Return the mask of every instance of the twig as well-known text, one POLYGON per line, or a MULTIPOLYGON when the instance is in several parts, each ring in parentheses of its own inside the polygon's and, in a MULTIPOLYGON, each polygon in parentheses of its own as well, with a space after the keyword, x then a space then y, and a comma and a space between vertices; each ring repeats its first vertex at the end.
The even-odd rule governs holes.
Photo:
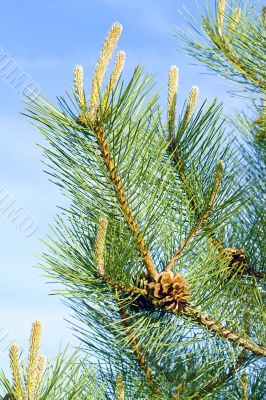
POLYGON ((248 394, 247 396, 248 388, 248 377, 247 373, 243 373, 245 374, 242 374, 240 381, 241 381, 242 389, 242 400, 248 400, 248 394))
POLYGON ((135 336, 134 333, 133 329, 130 323, 130 316, 127 312, 125 308, 125 307, 120 306, 119 309, 120 316, 124 326, 127 335, 129 339, 128 340, 130 345, 141 369, 143 371, 149 385, 154 385, 153 379, 152 372, 148 365, 144 355, 138 341, 135 336))
POLYGON ((204 224, 212 211, 219 191, 224 166, 222 161, 220 160, 217 165, 217 171, 215 181, 207 208, 197 224, 191 230, 189 234, 186 239, 182 242, 179 248, 173 256, 166 268, 168 272, 169 271, 173 268, 175 263, 186 246, 194 237, 204 224))
POLYGON ((225 39, 224 39, 219 36, 219 40, 216 40, 216 39, 215 35, 211 35, 211 39, 214 43, 218 49, 222 51, 225 57, 227 57, 229 61, 233 64, 238 71, 256 85, 261 88, 265 89, 266 87, 266 82, 263 81, 257 78, 251 71, 247 69, 230 49, 230 48, 226 43, 225 39))
POLYGON ((102 157, 104 161, 107 170, 114 187, 117 199, 120 205, 122 211, 130 228, 133 235, 135 236, 139 250, 150 276, 154 279, 158 276, 158 273, 152 259, 142 234, 134 216, 130 208, 128 200, 126 196, 125 190, 122 183, 117 171, 116 170, 114 161, 111 156, 108 144, 105 137, 105 133, 102 127, 96 122, 93 128, 98 141, 102 157))
MULTIPOLYGON (((171 312, 176 315, 186 317, 184 318, 189 318, 194 322, 195 322, 211 332, 218 335, 218 336, 244 348, 245 349, 250 351, 259 356, 266 356, 266 348, 250 341, 250 340, 244 338, 230 329, 223 326, 213 319, 209 317, 205 314, 199 310, 193 308, 186 305, 187 306, 180 308, 167 311, 171 312)), ((156 300, 154 297, 149 299, 149 295, 146 294, 146 300, 152 302, 150 303, 156 306, 156 300)), ((128 292, 128 288, 124 291, 121 284, 114 287, 122 292, 128 292)), ((120 308, 123 312, 123 316, 127 315, 126 314, 125 308, 120 308)), ((127 317, 124 322, 130 327, 129 321, 127 317)), ((159 300, 157 306, 160 307, 159 300)))
POLYGON ((197 391, 190 399, 193 400, 200 400, 203 396, 213 392, 216 389, 223 384, 234 375, 237 370, 241 368, 247 359, 247 353, 245 349, 243 349, 239 355, 236 361, 236 362, 233 363, 228 372, 224 372, 216 379, 212 380, 204 386, 197 391))
POLYGON ((117 400, 123 400, 125 399, 124 386, 124 382, 123 377, 122 375, 118 375, 116 380, 117 394, 117 400))
POLYGON ((108 284, 111 288, 122 292, 131 294, 136 295, 143 296, 147 296, 147 292, 145 289, 141 289, 133 286, 130 286, 128 287, 120 283, 115 282, 112 278, 107 277, 103 275, 100 275, 101 279, 108 284))
POLYGON ((191 318, 194 321, 201 325, 209 331, 219 335, 219 336, 240 346, 250 351, 259 356, 266 356, 266 348, 257 344, 253 343, 249 340, 242 337, 234 332, 228 328, 221 325, 219 323, 205 315, 204 313, 198 310, 191 307, 186 307, 182 312, 183 316, 191 318))

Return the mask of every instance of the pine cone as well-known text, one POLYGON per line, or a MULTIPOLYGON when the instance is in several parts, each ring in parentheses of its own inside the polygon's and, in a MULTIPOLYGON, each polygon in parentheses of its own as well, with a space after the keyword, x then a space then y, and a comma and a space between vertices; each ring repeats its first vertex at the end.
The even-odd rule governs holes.
POLYGON ((228 274, 227 278, 230 278, 233 274, 238 273, 242 274, 246 269, 248 265, 248 259, 244 251, 245 250, 234 248, 236 247, 229 247, 231 248, 226 248, 222 250, 222 253, 230 259, 228 266, 229 272, 229 276, 228 274))
POLYGON ((152 302, 157 307, 161 307, 166 311, 170 311, 176 312, 183 308, 188 304, 190 297, 188 290, 189 288, 184 279, 183 276, 178 273, 176 275, 171 271, 163 271, 155 281, 150 281, 147 278, 147 283, 146 287, 149 294, 153 299, 152 302))
POLYGON ((153 306, 154 307, 163 309, 165 311, 170 311, 177 312, 184 308, 188 304, 190 297, 188 290, 189 288, 184 279, 178 272, 175 276, 173 272, 163 271, 154 282, 147 274, 141 274, 139 277, 134 279, 134 284, 140 288, 147 290, 147 296, 141 296, 135 300, 135 305, 142 309, 149 309, 153 306))

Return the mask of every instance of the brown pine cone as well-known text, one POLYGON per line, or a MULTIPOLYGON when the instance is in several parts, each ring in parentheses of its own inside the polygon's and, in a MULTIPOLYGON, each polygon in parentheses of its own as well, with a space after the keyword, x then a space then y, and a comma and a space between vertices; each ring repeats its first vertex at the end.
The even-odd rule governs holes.
POLYGON ((147 290, 149 294, 152 298, 152 303, 157 307, 162 307, 166 311, 172 311, 177 312, 188 304, 190 297, 188 290, 189 288, 184 279, 179 273, 175 274, 171 271, 163 271, 158 277, 155 281, 149 281, 149 277, 147 280, 147 290))
POLYGON ((222 254, 228 257, 229 261, 228 268, 229 273, 227 277, 228 278, 230 278, 233 274, 237 273, 241 274, 245 272, 245 271, 248 266, 248 259, 244 251, 245 250, 234 248, 236 247, 229 247, 231 248, 226 248, 222 250, 222 254))
POLYGON ((163 271, 165 272, 160 273, 158 277, 155 281, 145 274, 141 274, 138 278, 134 279, 134 284, 143 289, 147 289, 147 296, 139 296, 134 303, 135 306, 141 309, 149 309, 152 307, 160 308, 165 311, 172 311, 177 313, 189 303, 190 296, 188 292, 189 288, 182 275, 171 272, 163 271))

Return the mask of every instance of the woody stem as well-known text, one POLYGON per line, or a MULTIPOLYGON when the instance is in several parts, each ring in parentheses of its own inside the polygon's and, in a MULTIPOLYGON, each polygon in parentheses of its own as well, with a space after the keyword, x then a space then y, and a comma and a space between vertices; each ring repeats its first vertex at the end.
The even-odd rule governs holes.
POLYGON ((117 199, 119 203, 126 220, 132 233, 136 239, 139 250, 146 267, 151 277, 155 280, 158 275, 158 273, 155 266, 150 254, 142 233, 132 212, 130 208, 128 200, 123 185, 116 169, 114 161, 110 153, 109 146, 106 140, 104 129, 96 123, 94 126, 94 132, 98 140, 99 145, 102 156, 107 170, 114 187, 117 199))
POLYGON ((242 337, 234 332, 228 328, 221 325, 219 323, 205 315, 204 313, 196 309, 190 307, 186 307, 182 312, 183 317, 188 317, 192 319, 192 321, 196 322, 211 332, 212 332, 227 340, 232 342, 250 351, 259 356, 266 356, 266 348, 254 343, 249 340, 242 337))

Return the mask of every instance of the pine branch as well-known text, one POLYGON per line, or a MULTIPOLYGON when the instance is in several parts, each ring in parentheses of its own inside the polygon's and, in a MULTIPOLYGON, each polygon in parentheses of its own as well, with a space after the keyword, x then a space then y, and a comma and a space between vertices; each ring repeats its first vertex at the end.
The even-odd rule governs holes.
MULTIPOLYGON (((213 333, 216 334, 222 338, 227 340, 248 350, 259 356, 266 356, 266 348, 251 342, 251 341, 242 337, 230 329, 219 324, 219 323, 202 312, 187 305, 186 300, 183 305, 183 292, 181 298, 181 303, 177 302, 177 306, 173 307, 171 306, 165 309, 165 311, 169 311, 176 315, 185 317, 190 319, 203 327, 213 333)), ((165 304, 169 304, 164 302, 164 298, 161 294, 157 300, 155 293, 159 290, 160 284, 155 282, 151 282, 147 284, 153 290, 145 296, 146 301, 149 302, 156 307, 164 309, 165 304), (155 292, 153 293, 154 288, 155 292)), ((182 286, 179 287, 187 292, 187 288, 183 285, 185 284, 182 277, 182 286)), ((164 272, 159 276, 169 274, 169 272, 164 272)), ((168 277, 166 277, 166 282, 163 283, 168 285, 168 277)), ((167 302, 173 299, 169 299, 166 292, 167 302)))
POLYGON ((179 248, 173 256, 166 268, 167 271, 171 271, 174 266, 175 262, 176 262, 188 243, 189 243, 203 226, 207 220, 214 207, 215 202, 217 198, 222 178, 222 175, 224 167, 223 162, 220 160, 217 165, 217 171, 215 180, 214 184, 208 205, 204 213, 195 227, 192 228, 189 234, 186 239, 182 242, 179 248))
POLYGON ((232 64, 238 72, 244 76, 254 84, 258 87, 263 88, 261 89, 266 89, 266 82, 257 78, 255 74, 243 64, 240 60, 232 50, 224 37, 219 39, 214 36, 214 37, 211 38, 213 42, 216 46, 223 54, 232 64))
MULTIPOLYGON (((200 209, 195 198, 195 191, 192 186, 188 177, 185 167, 185 163, 180 154, 180 128, 176 137, 169 134, 170 147, 172 152, 173 159, 175 160, 175 165, 177 169, 180 179, 182 183, 182 187, 189 202, 189 206, 191 213, 194 213, 196 219, 200 221, 200 209)), ((241 271, 241 275, 251 276, 255 277, 259 279, 265 279, 265 274, 259 271, 256 271, 252 266, 248 265, 248 257, 242 252, 245 257, 245 262, 241 271)), ((222 255, 228 250, 214 234, 211 235, 212 243, 219 253, 222 255)), ((194 96, 190 95, 190 98, 194 98, 194 101, 188 101, 187 110, 189 109, 193 110, 194 109, 197 96, 196 91, 194 96)), ((170 89, 170 81, 168 87, 168 99, 172 97, 170 89)), ((234 265, 234 259, 231 260, 230 266, 234 265)), ((170 111, 168 108, 168 121, 169 119, 170 111)), ((241 252, 241 251, 234 248, 237 252, 241 252)), ((181 246, 186 244, 184 241, 181 246)), ((189 119, 191 115, 189 112, 189 119)), ((169 100, 168 101, 168 105, 170 104, 169 100)), ((176 98, 174 103, 175 105, 176 98)), ((183 123, 180 124, 183 126, 183 123)))
POLYGON ((115 166, 114 160, 111 156, 108 144, 105 137, 106 136, 103 128, 99 124, 97 120, 93 126, 93 130, 97 138, 102 157, 115 191, 116 197, 127 222, 132 233, 136 239, 137 244, 145 265, 151 277, 155 279, 157 277, 158 273, 154 264, 143 236, 135 218, 132 212, 128 201, 126 195, 126 193, 121 180, 115 166))
MULTIPOLYGON (((206 40, 205 33, 208 41, 202 45, 201 41, 193 40, 193 33, 187 34, 183 31, 178 33, 187 43, 190 54, 207 65, 211 69, 217 71, 224 76, 240 83, 248 84, 249 90, 251 86, 256 92, 265 91, 266 86, 265 71, 261 66, 265 60, 265 33, 261 28, 264 18, 263 12, 261 19, 254 14, 252 20, 245 9, 243 14, 238 6, 231 15, 225 12, 225 0, 219 0, 216 19, 207 8, 207 15, 202 17, 204 30, 204 41, 206 40), (227 20, 227 30, 224 26, 224 20, 227 20)), ((195 29, 200 36, 203 36, 197 27, 195 29)))
POLYGON ((111 278, 101 275, 101 279, 112 289, 126 293, 134 295, 142 296, 146 296, 147 295, 147 291, 145 289, 141 289, 133 286, 126 286, 121 283, 119 283, 115 281, 111 278))
POLYGON ((214 320, 205 315, 204 313, 196 309, 190 307, 186 307, 182 312, 182 315, 190 318, 211 332, 216 334, 225 339, 250 351, 259 356, 266 356, 266 348, 257 344, 253 343, 249 340, 242 337, 234 332, 228 328, 224 327, 214 320))
POLYGON ((149 385, 154 386, 153 377, 151 369, 150 369, 143 353, 140 345, 134 334, 133 328, 131 326, 130 320, 130 316, 127 312, 125 307, 119 306, 119 313, 125 329, 125 331, 128 337, 128 341, 138 362, 138 363, 146 378, 149 385))
POLYGON ((245 363, 247 359, 247 353, 245 349, 241 351, 241 352, 236 360, 232 365, 228 371, 229 372, 224 372, 217 378, 211 381, 206 385, 199 389, 190 399, 193 400, 198 400, 202 399, 202 396, 205 396, 212 393, 219 387, 229 380, 245 363))
POLYGON ((248 394, 247 396, 248 388, 248 376, 245 372, 244 374, 242 374, 240 379, 242 387, 242 400, 248 400, 248 394))

